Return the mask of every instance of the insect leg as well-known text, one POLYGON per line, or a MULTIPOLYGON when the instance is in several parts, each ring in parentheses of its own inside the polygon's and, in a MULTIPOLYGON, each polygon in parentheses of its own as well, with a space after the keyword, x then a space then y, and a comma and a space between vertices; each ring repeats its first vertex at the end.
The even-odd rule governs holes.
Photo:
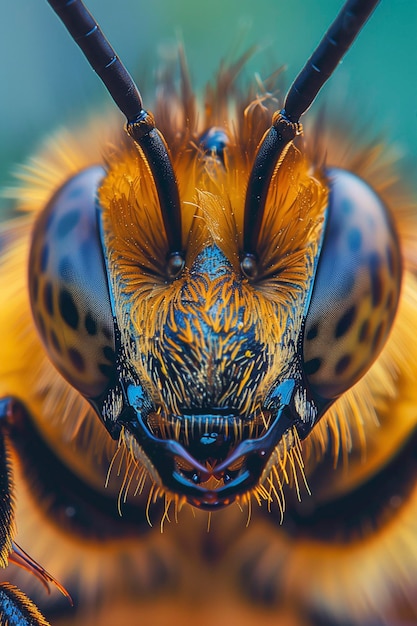
POLYGON ((9 454, 8 450, 7 431, 12 412, 12 399, 3 397, 0 401, 0 566, 7 567, 9 556, 13 548, 13 539, 15 532, 14 524, 13 487, 13 480, 9 454))
MULTIPOLYGON (((32 573, 49 589, 49 583, 54 583, 64 595, 68 595, 62 586, 13 541, 15 533, 15 516, 13 495, 14 487, 9 450, 9 432, 15 418, 23 407, 19 402, 10 397, 0 398, 0 565, 4 568, 11 561, 32 573)), ((11 626, 48 626, 49 622, 45 619, 36 606, 20 589, 8 583, 0 583, 0 624, 7 624, 11 626)))
POLYGON ((0 624, 6 624, 9 626, 49 626, 49 623, 40 612, 36 606, 23 592, 13 585, 9 583, 0 583, 0 624))

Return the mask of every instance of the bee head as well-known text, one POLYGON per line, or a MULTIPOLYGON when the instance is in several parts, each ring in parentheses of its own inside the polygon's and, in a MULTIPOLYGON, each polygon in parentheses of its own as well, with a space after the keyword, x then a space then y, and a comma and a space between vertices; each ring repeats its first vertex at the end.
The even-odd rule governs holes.
MULTIPOLYGON (((284 201, 273 192, 268 205, 267 222, 260 239, 257 280, 250 279, 241 269, 239 232, 243 218, 243 200, 232 182, 241 157, 239 151, 228 148, 227 165, 208 163, 198 150, 194 159, 202 159, 184 192, 182 221, 184 225, 184 266, 175 278, 168 278, 163 262, 169 249, 153 188, 146 181, 146 161, 139 165, 136 153, 118 157, 100 189, 102 236, 115 322, 118 382, 102 404, 103 420, 118 430, 122 425, 138 458, 149 468, 156 482, 200 507, 222 506, 257 486, 282 436, 297 423, 307 432, 317 418, 317 410, 304 392, 301 352, 303 322, 311 291, 316 252, 321 244, 327 195, 324 185, 308 176, 305 162, 297 150, 293 149, 279 175, 287 191, 284 201), (217 167, 215 182, 208 183, 206 171, 217 167), (294 222, 294 213, 298 215, 300 228, 294 222), (277 234, 270 239, 269 229, 277 234)), ((175 163, 177 171, 190 171, 181 154, 175 163)))
POLYGON ((130 140, 108 158, 108 168, 94 167, 81 172, 58 190, 35 225, 30 259, 29 282, 32 307, 42 342, 60 373, 89 400, 113 438, 122 438, 137 462, 142 463, 158 486, 200 508, 215 509, 257 490, 269 476, 286 447, 307 436, 330 405, 365 373, 381 350, 391 326, 399 297, 401 265, 397 238, 384 203, 366 183, 347 171, 311 166, 302 155, 300 118, 346 51, 376 3, 348 2, 290 89, 282 110, 275 113, 256 149, 249 150, 254 126, 250 107, 242 113, 240 124, 213 125, 202 129, 167 130, 175 139, 170 152, 127 72, 82 4, 53 0, 53 5, 125 114, 130 140))

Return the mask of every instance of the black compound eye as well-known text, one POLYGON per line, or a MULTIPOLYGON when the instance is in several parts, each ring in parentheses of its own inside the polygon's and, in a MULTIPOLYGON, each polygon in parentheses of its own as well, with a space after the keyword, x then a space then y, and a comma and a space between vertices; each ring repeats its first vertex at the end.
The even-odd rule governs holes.
POLYGON ((91 167, 74 176, 57 191, 35 223, 29 261, 29 293, 34 319, 49 358, 61 374, 81 393, 90 398, 95 398, 105 390, 114 375, 115 347, 113 320, 105 267, 97 222, 97 191, 105 172, 102 167, 91 167))
POLYGON ((310 304, 306 320, 303 351, 305 372, 313 391, 325 398, 335 398, 352 386, 369 368, 380 352, 391 328, 397 307, 401 283, 401 257, 398 240, 387 210, 380 198, 364 181, 352 173, 335 168, 328 171, 330 190, 327 225, 310 304))

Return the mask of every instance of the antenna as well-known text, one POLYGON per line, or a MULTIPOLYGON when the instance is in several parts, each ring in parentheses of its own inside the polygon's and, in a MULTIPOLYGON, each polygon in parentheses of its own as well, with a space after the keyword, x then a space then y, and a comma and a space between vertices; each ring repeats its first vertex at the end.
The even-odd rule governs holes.
POLYGON ((164 138, 156 128, 153 116, 143 108, 141 95, 134 81, 105 37, 100 28, 81 0, 47 0, 84 54, 93 69, 99 76, 118 107, 127 119, 127 132, 142 150, 149 165, 156 187, 169 247, 168 261, 168 272, 173 278, 182 268, 183 264, 181 238, 181 215, 178 185, 164 138))
POLYGON ((267 132, 259 145, 247 186, 244 217, 244 242, 241 263, 242 270, 250 277, 255 277, 257 269, 256 251, 270 182, 277 164, 297 134, 302 133, 302 127, 299 121, 300 117, 310 107, 320 90, 333 73, 342 58, 349 48, 380 0, 347 0, 334 21, 307 62, 294 81, 287 94, 283 109, 274 113, 271 127, 267 132))

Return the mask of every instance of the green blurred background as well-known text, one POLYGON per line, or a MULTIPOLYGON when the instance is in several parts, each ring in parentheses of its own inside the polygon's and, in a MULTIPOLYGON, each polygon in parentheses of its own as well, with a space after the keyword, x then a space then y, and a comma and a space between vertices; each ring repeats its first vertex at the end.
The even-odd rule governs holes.
MULTIPOLYGON (((213 76, 222 57, 231 58, 236 50, 242 52, 255 42, 260 48, 246 69, 247 76, 258 70, 265 76, 276 66, 284 64, 288 67, 287 80, 291 80, 307 58, 341 5, 341 0, 179 0, 88 0, 88 6, 124 62, 132 72, 146 77, 146 88, 152 88, 157 59, 180 38, 184 41, 194 82, 200 88, 213 76)), ((87 111, 108 101, 108 97, 73 42, 69 38, 45 0, 1 0, 0 38, 3 61, 0 66, 0 186, 11 183, 13 166, 31 154, 46 133, 65 123, 73 123, 87 111)), ((355 110, 361 110, 365 120, 373 119, 373 130, 382 132, 406 153, 416 176, 415 157, 417 153, 417 0, 383 0, 332 80, 332 88, 324 91, 331 108, 331 91, 343 90, 347 97, 342 106, 348 107, 356 102, 355 110)), ((0 199, 0 210, 7 211, 7 203, 0 199)))

